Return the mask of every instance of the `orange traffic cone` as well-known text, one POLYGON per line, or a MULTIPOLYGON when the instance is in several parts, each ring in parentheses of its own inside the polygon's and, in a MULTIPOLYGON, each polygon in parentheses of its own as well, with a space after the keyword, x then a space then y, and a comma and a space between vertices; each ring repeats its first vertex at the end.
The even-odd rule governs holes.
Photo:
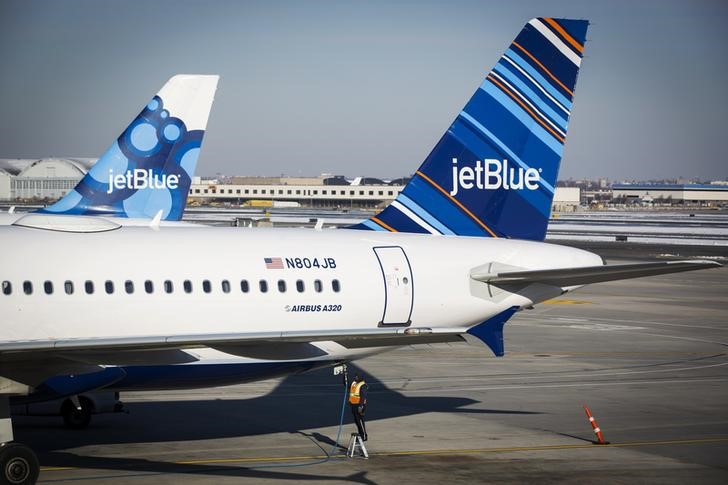
POLYGON ((604 440, 601 430, 592 414, 587 406, 583 405, 585 411, 590 423, 597 438, 597 441, 592 442, 595 444, 604 445, 609 444, 609 442, 604 440))

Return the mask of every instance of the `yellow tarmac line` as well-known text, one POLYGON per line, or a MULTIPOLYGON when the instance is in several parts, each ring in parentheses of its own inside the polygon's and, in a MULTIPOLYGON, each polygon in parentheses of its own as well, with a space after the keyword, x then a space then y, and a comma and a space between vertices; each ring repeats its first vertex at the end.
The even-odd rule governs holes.
POLYGON ((570 305, 589 304, 593 304, 593 302, 584 300, 577 300, 557 299, 552 300, 547 300, 541 303, 552 305, 570 305))
MULTIPOLYGON (((613 443, 605 445, 586 444, 562 445, 551 445, 516 447, 465 449, 452 449, 418 450, 383 452, 370 453, 370 456, 406 456, 429 455, 475 454, 558 450, 612 448, 673 445, 690 445, 728 443, 728 437, 717 438, 672 440, 623 442, 625 443, 613 443)), ((313 455, 311 456, 273 457, 239 458, 195 460, 173 462, 170 464, 185 465, 195 465, 233 463, 283 462, 327 459, 327 455, 313 455)), ((41 472, 59 471, 79 469, 76 467, 41 467, 41 472)), ((330 458, 344 458, 344 455, 335 455, 330 458)))

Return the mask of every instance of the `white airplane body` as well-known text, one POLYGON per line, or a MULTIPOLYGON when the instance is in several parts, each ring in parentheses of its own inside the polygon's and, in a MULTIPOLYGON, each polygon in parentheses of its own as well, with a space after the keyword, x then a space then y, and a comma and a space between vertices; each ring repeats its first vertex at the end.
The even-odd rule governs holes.
POLYGON ((174 144, 179 132, 166 130, 167 117, 154 99, 118 141, 130 158, 123 164, 115 154, 99 169, 104 175, 115 167, 128 175, 91 176, 77 192, 42 214, 27 214, 0 228, 0 316, 0 467, 13 483, 33 483, 39 470, 31 449, 13 442, 8 396, 40 401, 68 396, 80 410, 77 395, 95 390, 158 389, 211 386, 265 378, 348 361, 401 345, 481 339, 498 356, 503 355, 503 324, 516 312, 586 284, 719 266, 711 261, 675 261, 606 266, 597 254, 544 242, 588 21, 538 18, 526 25, 394 202, 374 217, 344 230, 214 228, 159 225, 159 220, 125 225, 102 215, 133 215, 180 214, 182 194, 170 195, 170 187, 152 188, 142 196, 129 192, 135 183, 127 171, 154 158, 165 136, 172 145, 159 173, 190 177, 190 167, 178 151, 191 148, 174 144), (118 200, 97 203, 115 191, 122 190, 118 200), (159 124, 135 131, 138 123, 159 124))
MULTIPOLYGON (((391 323, 442 328, 473 326, 511 306, 529 306, 542 300, 514 293, 500 302, 482 298, 470 277, 471 269, 492 261, 533 269, 544 269, 601 265, 601 257, 579 249, 536 242, 337 230, 318 231, 289 229, 189 228, 164 228, 157 231, 147 228, 123 227, 96 235, 14 228, 0 229, 5 247, 13 249, 3 259, 3 277, 14 283, 13 293, 0 299, 0 310, 7 318, 1 340, 58 340, 200 334, 201 321, 207 333, 268 332, 273 321, 277 331, 352 329, 376 329, 385 312, 385 295, 390 309, 397 304, 408 318, 393 318, 391 323), (283 269, 266 269, 265 257, 281 258, 283 269), (128 248, 126 257, 114 257, 108 248, 128 248), (20 283, 27 280, 33 283, 32 295, 25 294, 20 283), (94 282, 95 292, 88 295, 83 288, 86 281, 94 282), (43 281, 53 282, 53 294, 45 294, 43 281), (59 326, 58 313, 75 315, 59 326), (64 282, 73 283, 73 295, 64 292, 64 282), (105 281, 114 283, 113 294, 106 293, 105 281), (318 310, 290 311, 300 306, 322 308, 318 310), (172 293, 165 293, 164 281, 172 282, 172 293), (145 292, 144 282, 152 281, 152 293, 145 292), (133 283, 133 294, 126 293, 125 282, 133 283), (210 293, 204 292, 203 281, 210 281, 210 293), (296 281, 303 281, 304 292, 297 291, 296 281), (184 291, 184 281, 190 281, 191 293, 184 291), (339 281, 340 291, 332 290, 332 281, 339 281), (402 289, 401 293, 385 285, 385 281, 402 289), (248 292, 241 291, 241 281, 247 282, 248 292), (261 292, 260 281, 266 281, 267 291, 261 292), (315 291, 316 280, 321 281, 322 291, 315 291), (35 268, 44 268, 41 281, 35 268), (188 256, 193 247, 197 253, 193 259, 188 256), (279 282, 285 282, 285 292, 279 290, 279 282), (228 292, 223 291, 223 282, 230 286, 228 292), (300 262, 301 268, 286 266, 300 262), (30 275, 28 261, 34 261, 30 275)), ((545 291, 543 298, 553 298, 563 291, 545 291)))

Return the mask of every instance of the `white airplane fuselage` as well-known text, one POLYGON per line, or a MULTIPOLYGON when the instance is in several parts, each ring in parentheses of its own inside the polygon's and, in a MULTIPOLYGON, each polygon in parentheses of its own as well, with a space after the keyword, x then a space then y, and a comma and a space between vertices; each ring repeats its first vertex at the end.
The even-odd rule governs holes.
MULTIPOLYGON (((311 331, 334 329, 375 329, 381 326, 407 327, 466 328, 484 321, 511 307, 525 307, 561 294, 560 287, 535 285, 517 294, 502 292, 492 297, 486 284, 469 278, 472 268, 493 262, 515 268, 542 269, 602 265, 600 256, 577 249, 538 242, 341 230, 164 227, 160 229, 127 226, 99 233, 73 233, 12 226, 1 227, 0 283, 12 285, 9 294, 0 293, 0 312, 3 316, 0 341, 142 338, 146 336, 311 331), (261 280, 268 286, 265 292, 261 290, 261 280)), ((316 351, 302 354, 296 345, 195 348, 177 351, 190 357, 188 363, 174 364, 164 360, 121 365, 122 373, 106 368, 109 379, 101 381, 108 390, 194 388, 245 382, 293 373, 386 351, 393 347, 348 348, 332 341, 314 339, 305 344, 316 351)), ((78 378, 59 377, 52 393, 33 393, 28 399, 43 400, 77 393, 78 378)), ((115 366, 113 357, 106 363, 115 366)))
POLYGON ((497 300, 486 298, 469 276, 471 268, 493 261, 526 269, 563 268, 601 264, 600 256, 573 248, 535 242, 477 238, 375 233, 348 230, 322 231, 288 229, 164 228, 158 231, 131 226, 94 234, 79 234, 14 227, 0 228, 3 245, 0 279, 13 285, 10 295, 0 294, 0 311, 5 320, 0 333, 0 340, 71 339, 237 332, 292 331, 304 329, 375 328, 383 322, 387 304, 391 314, 383 324, 445 327, 474 325, 512 306, 526 306, 554 296, 554 289, 528 297, 516 293, 497 300), (278 258, 280 269, 266 267, 265 258, 278 258), (91 295, 85 289, 87 280, 95 286, 91 295), (74 285, 71 295, 65 292, 66 281, 74 285), (32 283, 32 294, 26 294, 25 281, 32 283), (52 294, 46 294, 46 282, 52 283, 52 294), (268 291, 261 291, 261 280, 266 282, 268 291), (296 289, 299 279, 303 284, 303 292, 296 289), (151 281, 151 294, 144 286, 151 281), (240 289, 245 280, 249 291, 240 289), (339 292, 332 289, 338 280, 339 292))
MULTIPOLYGON (((600 256, 575 248, 528 241, 339 230, 164 227, 158 230, 127 226, 99 233, 73 233, 12 226, 1 227, 0 281, 12 285, 9 294, 0 293, 0 313, 5 317, 0 332, 0 341, 56 340, 237 333, 314 331, 332 329, 375 329, 380 326, 458 328, 476 325, 511 307, 525 307, 561 294, 562 288, 535 284, 526 291, 491 296, 486 284, 470 279, 470 270, 492 261, 515 268, 542 269, 602 265, 600 256), (261 280, 268 288, 261 291, 261 280)), ((309 344, 317 352, 300 355, 300 348, 289 346, 233 349, 202 347, 178 351, 189 356, 189 363, 173 364, 164 360, 124 366, 124 379, 112 375, 106 389, 159 389, 205 387, 262 379, 354 359, 391 349, 387 347, 347 348, 333 341, 316 341, 309 344)), ((64 385, 59 384, 55 394, 65 394, 64 385)))

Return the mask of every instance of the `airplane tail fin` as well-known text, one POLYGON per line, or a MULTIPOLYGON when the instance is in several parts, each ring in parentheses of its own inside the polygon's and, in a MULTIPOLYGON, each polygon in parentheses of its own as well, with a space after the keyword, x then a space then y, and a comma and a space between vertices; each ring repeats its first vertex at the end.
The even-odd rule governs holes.
POLYGON ((376 216, 355 225, 353 229, 544 240, 572 105, 575 84, 582 59, 588 20, 536 18, 529 21, 482 83, 395 201, 376 216))
POLYGON ((219 75, 176 75, 167 82, 94 165, 75 188, 54 204, 39 211, 46 213, 100 215, 135 218, 153 218, 161 209, 163 220, 180 220, 183 213, 217 85, 219 75))

